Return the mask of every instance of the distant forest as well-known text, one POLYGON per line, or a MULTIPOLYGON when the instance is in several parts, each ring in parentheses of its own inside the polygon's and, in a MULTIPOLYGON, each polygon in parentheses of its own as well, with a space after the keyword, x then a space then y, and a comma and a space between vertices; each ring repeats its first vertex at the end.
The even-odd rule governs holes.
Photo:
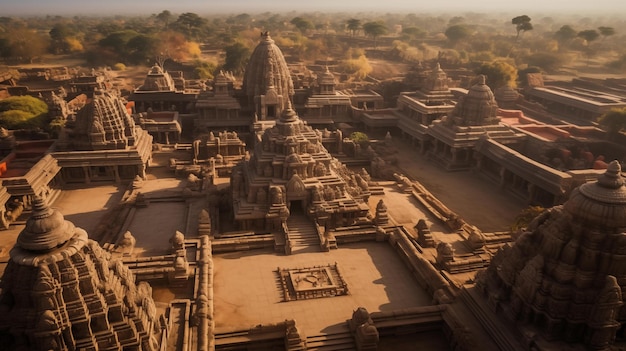
POLYGON ((532 18, 524 14, 506 15, 471 13, 453 16, 439 16, 415 14, 361 14, 295 13, 283 14, 273 13, 202 16, 190 12, 178 14, 166 10, 145 16, 83 17, 0 17, 0 65, 12 66, 44 61, 56 56, 79 58, 91 66, 107 66, 119 71, 131 65, 149 66, 170 61, 191 66, 197 79, 211 79, 217 70, 231 71, 236 76, 241 74, 261 31, 269 30, 273 38, 291 62, 334 62, 339 72, 354 80, 364 79, 372 70, 369 60, 374 59, 409 64, 438 60, 446 68, 463 67, 478 71, 495 71, 503 77, 495 84, 516 83, 519 72, 545 72, 557 74, 561 72, 626 73, 626 19, 601 17, 597 18, 579 16, 532 18))

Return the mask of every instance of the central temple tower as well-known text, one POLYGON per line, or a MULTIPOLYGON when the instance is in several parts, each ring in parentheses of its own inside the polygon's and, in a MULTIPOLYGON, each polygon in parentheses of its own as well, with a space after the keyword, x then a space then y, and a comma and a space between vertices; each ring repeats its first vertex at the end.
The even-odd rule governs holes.
POLYGON ((277 119, 285 109, 294 96, 294 87, 288 67, 284 57, 280 49, 274 42, 267 31, 261 33, 261 40, 254 50, 246 68, 242 87, 247 101, 247 105, 251 112, 256 115, 259 120, 270 120, 277 119))

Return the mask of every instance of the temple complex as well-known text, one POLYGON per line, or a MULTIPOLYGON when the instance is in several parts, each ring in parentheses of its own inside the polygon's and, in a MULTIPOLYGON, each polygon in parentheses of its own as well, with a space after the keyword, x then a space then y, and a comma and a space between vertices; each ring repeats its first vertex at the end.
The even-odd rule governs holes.
POLYGON ((94 241, 89 239, 86 232, 65 219, 58 211, 50 208, 42 198, 38 197, 34 200, 33 211, 10 254, 10 259, 2 277, 0 299, 0 340, 4 348, 12 350, 136 350, 155 351, 160 350, 161 337, 165 328, 157 314, 151 288, 146 282, 136 283, 133 273, 120 261, 111 261, 111 256, 94 241))
MULTIPOLYGON (((180 72, 168 72, 156 64, 127 101, 96 73, 69 93, 80 96, 73 104, 59 104, 67 95, 49 95, 56 103, 53 113, 68 121, 57 140, 20 141, 20 132, 0 130, 0 224, 4 229, 0 239, 0 345, 12 350, 200 350, 499 350, 607 350, 624 348, 626 267, 623 231, 626 226, 626 186, 618 160, 625 161, 624 134, 611 141, 599 127, 569 124, 551 114, 563 107, 540 98, 538 86, 524 92, 546 105, 547 111, 508 85, 492 92, 481 75, 471 87, 433 62, 430 70, 419 70, 409 92, 399 92, 397 107, 384 107, 384 96, 369 88, 342 89, 329 65, 289 64, 268 32, 263 32, 245 70, 241 87, 232 73, 221 71, 193 92, 180 72), (550 207, 528 224, 516 216, 529 205, 550 207), (367 131, 369 139, 348 138, 349 131, 367 131)), ((572 108, 583 109, 580 99, 590 99, 608 106, 619 98, 581 94, 572 108)))

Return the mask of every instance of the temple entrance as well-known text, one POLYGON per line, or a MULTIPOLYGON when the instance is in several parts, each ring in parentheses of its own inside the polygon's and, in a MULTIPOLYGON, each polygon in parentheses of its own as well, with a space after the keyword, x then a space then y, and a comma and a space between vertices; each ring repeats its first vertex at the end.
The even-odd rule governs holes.
POLYGON ((267 117, 270 118, 276 118, 276 106, 272 105, 268 105, 267 108, 267 117))
POLYGON ((293 215, 305 215, 305 211, 304 200, 291 200, 289 206, 290 214, 293 215))

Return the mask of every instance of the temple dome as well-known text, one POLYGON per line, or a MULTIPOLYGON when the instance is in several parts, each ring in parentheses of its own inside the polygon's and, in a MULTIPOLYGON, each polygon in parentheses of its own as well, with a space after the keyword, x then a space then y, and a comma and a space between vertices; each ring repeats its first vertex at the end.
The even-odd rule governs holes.
POLYGON ((23 249, 31 251, 45 252, 60 246, 72 238, 75 231, 74 225, 70 222, 64 219, 64 216, 58 211, 49 207, 41 197, 35 197, 33 205, 33 215, 27 220, 25 228, 21 231, 17 239, 17 245, 23 249))
MULTIPOLYGON (((271 38, 268 32, 263 32, 259 43, 254 50, 246 67, 244 76, 242 89, 251 102, 255 96, 266 95, 270 89, 274 90, 276 94, 283 97, 283 104, 286 104, 294 94, 294 88, 289 69, 282 53, 280 49, 271 38)), ((281 105, 281 110, 286 107, 281 105)))
POLYGON ((576 218, 586 222, 600 226, 611 228, 621 228, 626 227, 626 188, 623 177, 621 175, 621 165, 616 161, 612 161, 609 165, 606 172, 600 176, 596 182, 588 183, 584 184, 572 191, 569 200, 564 204, 564 208, 576 218))
POLYGON ((461 124, 466 125, 473 126, 497 124, 499 120, 497 117, 498 106, 492 91, 486 83, 486 79, 484 75, 480 75, 478 82, 469 89, 467 95, 461 98, 452 113, 454 117, 460 120, 461 124))

